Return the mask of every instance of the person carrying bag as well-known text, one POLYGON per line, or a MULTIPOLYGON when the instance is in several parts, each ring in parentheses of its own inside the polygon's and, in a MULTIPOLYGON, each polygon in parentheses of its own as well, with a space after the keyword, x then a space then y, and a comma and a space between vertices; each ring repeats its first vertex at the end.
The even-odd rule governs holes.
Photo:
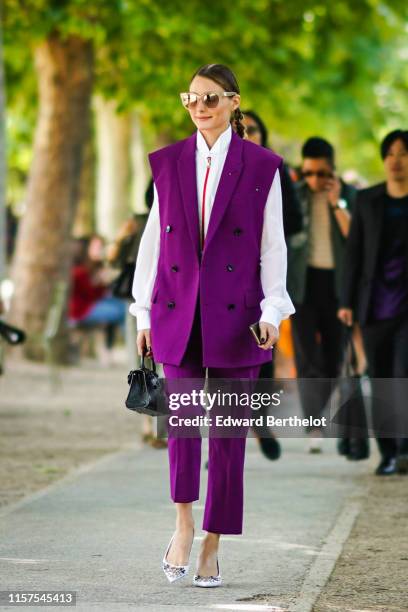
POLYGON ((339 380, 339 399, 340 407, 336 415, 334 422, 341 427, 341 436, 338 440, 337 447, 339 454, 346 456, 347 459, 356 461, 361 460, 368 459, 370 453, 368 433, 368 427, 363 394, 361 376, 358 372, 358 368, 357 357, 353 341, 353 331, 352 327, 345 327, 346 341, 345 346, 344 359, 341 376, 339 380))

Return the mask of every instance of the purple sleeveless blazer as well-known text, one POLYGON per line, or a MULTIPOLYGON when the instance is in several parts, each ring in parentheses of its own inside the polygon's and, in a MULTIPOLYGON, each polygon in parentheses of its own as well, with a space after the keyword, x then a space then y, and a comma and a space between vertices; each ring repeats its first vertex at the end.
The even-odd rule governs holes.
POLYGON ((186 139, 151 153, 149 159, 159 198, 160 224, 160 249, 157 273, 152 293, 151 314, 151 335, 156 362, 180 365, 186 349, 194 318, 197 298, 200 302, 204 367, 240 367, 260 364, 272 360, 272 350, 264 351, 257 346, 248 327, 261 317, 260 301, 264 296, 260 280, 260 252, 264 209, 269 191, 276 171, 281 169, 282 158, 267 149, 242 139, 233 132, 211 213, 203 253, 200 261, 198 205, 196 179, 196 133, 186 139))

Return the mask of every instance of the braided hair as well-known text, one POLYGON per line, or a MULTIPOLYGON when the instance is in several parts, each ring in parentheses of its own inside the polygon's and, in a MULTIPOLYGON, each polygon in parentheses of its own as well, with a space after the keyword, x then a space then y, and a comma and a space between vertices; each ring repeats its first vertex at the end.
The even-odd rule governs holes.
MULTIPOLYGON (((197 70, 192 77, 190 83, 196 76, 200 76, 208 78, 220 85, 225 91, 233 91, 240 95, 240 89, 236 78, 231 69, 224 65, 220 64, 206 64, 197 70)), ((245 135, 245 127, 242 121, 244 116, 239 107, 233 111, 230 121, 238 135, 243 139, 245 135)))
POLYGON ((245 134, 245 127, 243 123, 242 124, 242 119, 245 117, 239 107, 234 111, 233 116, 233 121, 235 125, 235 129, 238 135, 242 138, 244 138, 245 134))

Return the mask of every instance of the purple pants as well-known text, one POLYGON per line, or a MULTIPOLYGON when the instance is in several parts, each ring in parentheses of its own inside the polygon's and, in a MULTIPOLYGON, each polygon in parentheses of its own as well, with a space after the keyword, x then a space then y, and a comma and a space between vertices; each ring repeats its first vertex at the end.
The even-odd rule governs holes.
MULTIPOLYGON (((225 534, 241 534, 243 522, 243 486, 246 433, 247 427, 245 433, 235 437, 212 437, 209 433, 208 482, 202 529, 209 532, 225 534)), ((183 437, 172 436, 170 427, 168 441, 168 451, 170 471, 170 491, 173 502, 192 502, 199 499, 201 459, 201 436, 197 427, 196 434, 183 437)), ((185 354, 180 366, 163 364, 166 379, 174 379, 195 379, 203 389, 205 377, 205 369, 202 364, 202 350, 201 327, 199 305, 197 304, 195 319, 185 354)), ((259 375, 260 365, 237 368, 208 368, 208 378, 213 379, 221 378, 230 379, 257 379, 259 375)))

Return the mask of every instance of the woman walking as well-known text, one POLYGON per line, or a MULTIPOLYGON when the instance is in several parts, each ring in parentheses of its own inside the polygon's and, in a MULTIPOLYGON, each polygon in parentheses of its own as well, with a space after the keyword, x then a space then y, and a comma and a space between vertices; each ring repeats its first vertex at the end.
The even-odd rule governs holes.
MULTIPOLYGON (((202 67, 193 75, 188 92, 181 93, 181 100, 197 129, 192 136, 156 151, 149 156, 154 183, 154 202, 141 242, 136 265, 133 294, 136 302, 129 309, 137 318, 139 355, 147 348, 163 366, 166 379, 204 379, 207 367, 209 379, 257 379, 261 364, 271 360, 273 343, 279 338, 279 323, 295 311, 286 289, 286 248, 283 231, 280 174, 282 158, 244 139, 239 86, 232 71, 223 65, 211 64, 202 67), (248 327, 260 320, 261 344, 255 342, 248 327)), ((213 587, 221 584, 218 556, 220 534, 241 534, 243 522, 243 474, 246 437, 209 437, 208 484, 202 529, 207 532, 202 544, 193 581, 196 586, 213 587)), ((192 437, 169 436, 170 491, 176 510, 176 528, 163 558, 163 570, 171 583, 187 574, 194 533, 192 503, 199 498, 201 455, 201 437, 192 437)))

